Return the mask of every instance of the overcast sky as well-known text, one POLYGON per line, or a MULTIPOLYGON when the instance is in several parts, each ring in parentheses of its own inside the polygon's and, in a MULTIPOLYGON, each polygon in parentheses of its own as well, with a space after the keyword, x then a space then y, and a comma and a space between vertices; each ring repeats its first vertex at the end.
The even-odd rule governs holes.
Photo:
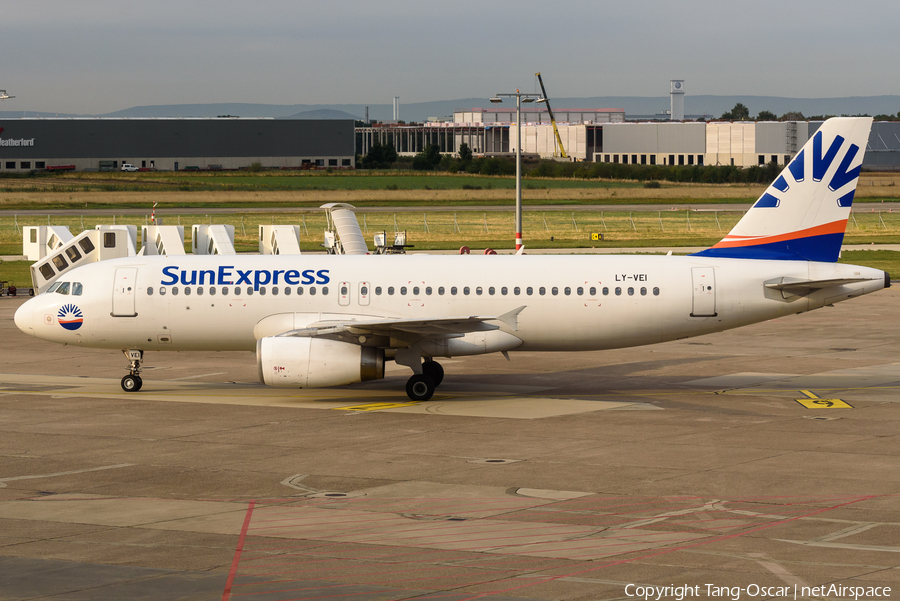
POLYGON ((899 94, 900 3, 895 0, 757 0, 750 2, 687 0, 665 2, 565 0, 455 0, 449 3, 424 0, 256 0, 251 2, 191 0, 139 2, 92 0, 0 0, 0 87, 18 98, 2 102, 0 110, 103 113, 140 105, 230 102, 278 104, 389 104, 397 94, 403 103, 489 96, 496 92, 535 91, 534 72, 541 71, 551 97, 630 96, 667 96, 670 78, 684 78, 687 94, 829 97, 899 94))

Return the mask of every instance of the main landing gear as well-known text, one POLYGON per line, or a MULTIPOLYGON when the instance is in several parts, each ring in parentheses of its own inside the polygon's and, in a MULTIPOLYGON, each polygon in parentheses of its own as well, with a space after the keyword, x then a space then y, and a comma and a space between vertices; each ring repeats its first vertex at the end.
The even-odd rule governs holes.
POLYGON ((438 385, 442 382, 444 375, 444 371, 441 365, 434 361, 429 359, 422 363, 422 373, 413 375, 408 381, 406 385, 406 391, 409 398, 414 401, 427 401, 432 397, 438 385))
POLYGON ((140 390, 142 386, 142 379, 139 375, 142 369, 141 365, 144 351, 136 349, 124 349, 123 352, 129 360, 129 374, 123 377, 121 381, 121 386, 124 391, 129 392, 136 392, 140 390))

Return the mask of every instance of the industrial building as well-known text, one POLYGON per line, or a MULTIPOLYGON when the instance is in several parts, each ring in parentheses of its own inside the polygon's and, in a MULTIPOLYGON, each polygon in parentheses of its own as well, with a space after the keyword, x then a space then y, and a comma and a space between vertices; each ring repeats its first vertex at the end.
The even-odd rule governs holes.
POLYGON ((355 167, 354 120, 293 120, 226 118, 129 119, 72 119, 22 118, 18 119, 0 119, 0 173, 48 169, 67 169, 83 171, 118 170, 124 164, 132 164, 138 168, 166 170, 195 169, 240 169, 257 162, 266 167, 287 168, 321 167, 350 168, 355 167))

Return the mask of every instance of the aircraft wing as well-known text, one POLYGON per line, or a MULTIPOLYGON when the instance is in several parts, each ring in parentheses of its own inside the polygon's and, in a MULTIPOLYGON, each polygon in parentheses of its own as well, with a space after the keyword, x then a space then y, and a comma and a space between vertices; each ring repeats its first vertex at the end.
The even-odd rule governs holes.
POLYGON ((304 328, 288 331, 278 335, 282 337, 319 337, 338 340, 345 340, 347 334, 354 336, 379 336, 403 339, 407 341, 431 337, 440 338, 449 338, 458 337, 471 332, 497 330, 500 326, 489 322, 498 321, 507 325, 513 330, 517 330, 517 316, 526 306, 521 306, 502 315, 496 316, 465 316, 430 319, 400 319, 388 318, 351 321, 332 320, 316 322, 304 328))

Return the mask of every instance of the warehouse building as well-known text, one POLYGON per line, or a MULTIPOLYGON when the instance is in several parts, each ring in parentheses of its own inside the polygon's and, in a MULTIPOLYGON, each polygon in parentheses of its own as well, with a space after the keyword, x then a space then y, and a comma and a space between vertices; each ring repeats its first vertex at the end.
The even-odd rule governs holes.
POLYGON ((265 167, 286 168, 353 168, 355 164, 354 120, 295 120, 220 118, 139 119, 63 119, 23 118, 19 119, 0 119, 0 173, 48 169, 61 169, 85 171, 118 170, 124 164, 132 164, 138 168, 166 170, 201 169, 241 169, 257 162, 265 167))

